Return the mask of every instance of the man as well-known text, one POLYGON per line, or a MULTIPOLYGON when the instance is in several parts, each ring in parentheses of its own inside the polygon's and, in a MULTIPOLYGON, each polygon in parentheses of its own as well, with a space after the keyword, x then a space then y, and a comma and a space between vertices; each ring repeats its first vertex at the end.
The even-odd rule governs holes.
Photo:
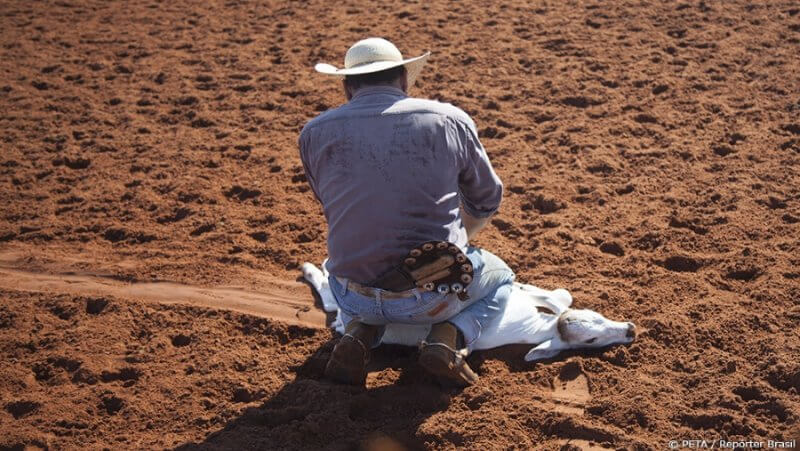
POLYGON ((432 324, 431 331, 420 350, 419 363, 443 383, 464 387, 479 379, 464 360, 485 324, 497 314, 509 295, 515 275, 502 260, 487 251, 468 246, 468 241, 482 229, 501 204, 502 186, 479 140, 473 122, 465 112, 451 105, 406 96, 430 53, 406 60, 389 40, 371 38, 356 42, 346 53, 344 70, 322 63, 315 67, 319 72, 344 78, 343 87, 348 103, 320 115, 305 126, 299 138, 300 154, 310 186, 323 207, 328 225, 329 282, 346 324, 345 333, 335 347, 326 368, 326 376, 341 383, 364 384, 370 349, 378 345, 386 323, 432 324), (457 257, 467 265, 452 264, 443 274, 459 274, 463 283, 441 284, 441 261, 448 265, 457 257), (436 262, 409 271, 427 251, 436 262))

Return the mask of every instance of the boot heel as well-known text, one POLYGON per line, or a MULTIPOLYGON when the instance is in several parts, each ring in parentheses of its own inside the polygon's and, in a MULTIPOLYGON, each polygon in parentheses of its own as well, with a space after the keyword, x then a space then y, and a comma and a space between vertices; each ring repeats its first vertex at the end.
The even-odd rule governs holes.
POLYGON ((366 358, 364 345, 351 336, 345 335, 334 348, 326 366, 324 374, 327 378, 339 383, 353 385, 365 385, 366 379, 366 358))
POLYGON ((452 386, 462 388, 472 385, 479 379, 478 375, 473 372, 461 355, 449 349, 442 345, 428 344, 423 347, 418 360, 419 364, 427 371, 436 377, 438 382, 442 385, 448 387, 452 386))

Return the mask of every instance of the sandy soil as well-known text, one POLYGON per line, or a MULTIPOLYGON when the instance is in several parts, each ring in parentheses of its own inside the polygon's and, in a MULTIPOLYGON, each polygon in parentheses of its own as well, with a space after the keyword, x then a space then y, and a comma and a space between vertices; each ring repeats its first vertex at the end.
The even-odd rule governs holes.
POLYGON ((63 1, 5 1, 0 4, 0 448, 181 448, 394 449, 410 448, 663 449, 671 439, 800 439, 800 256, 800 7, 794 2, 481 2, 249 2, 63 1), (588 354, 568 354, 542 364, 524 364, 524 347, 476 353, 470 360, 481 376, 480 384, 462 391, 441 390, 416 367, 414 349, 388 348, 376 353, 366 389, 333 385, 320 377, 333 341, 309 289, 297 281, 300 263, 325 258, 325 223, 303 176, 295 145, 298 131, 309 118, 342 102, 338 84, 311 71, 316 61, 339 63, 350 43, 371 34, 394 40, 406 55, 434 52, 413 94, 451 102, 471 113, 507 190, 501 211, 477 242, 504 257, 523 282, 572 291, 576 305, 635 322, 641 332, 635 344, 588 354))

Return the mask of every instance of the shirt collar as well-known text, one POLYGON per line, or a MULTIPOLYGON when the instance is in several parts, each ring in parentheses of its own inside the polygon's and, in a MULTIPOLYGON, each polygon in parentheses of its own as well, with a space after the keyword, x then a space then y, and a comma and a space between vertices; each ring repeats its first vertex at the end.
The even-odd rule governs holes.
POLYGON ((389 86, 368 86, 359 89, 351 99, 351 101, 355 100, 362 97, 379 94, 387 94, 400 96, 404 97, 408 96, 400 89, 395 87, 389 86))

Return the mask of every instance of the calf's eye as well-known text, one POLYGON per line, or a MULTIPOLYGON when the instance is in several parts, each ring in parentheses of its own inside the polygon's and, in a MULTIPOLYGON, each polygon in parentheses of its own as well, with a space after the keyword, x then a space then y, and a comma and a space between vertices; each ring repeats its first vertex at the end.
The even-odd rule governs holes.
POLYGON ((585 341, 586 344, 590 344, 596 341, 598 339, 595 337, 585 341))

